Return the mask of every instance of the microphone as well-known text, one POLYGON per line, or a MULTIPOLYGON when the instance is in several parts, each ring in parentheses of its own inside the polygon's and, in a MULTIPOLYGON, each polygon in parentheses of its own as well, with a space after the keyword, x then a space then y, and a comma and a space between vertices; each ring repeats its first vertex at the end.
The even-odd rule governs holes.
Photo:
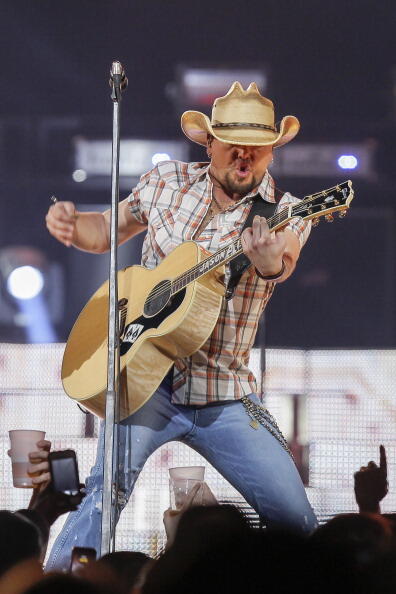
POLYGON ((113 61, 110 71, 110 75, 109 84, 111 88, 117 87, 121 90, 127 89, 128 84, 128 80, 125 74, 124 69, 122 65, 119 61, 113 61))

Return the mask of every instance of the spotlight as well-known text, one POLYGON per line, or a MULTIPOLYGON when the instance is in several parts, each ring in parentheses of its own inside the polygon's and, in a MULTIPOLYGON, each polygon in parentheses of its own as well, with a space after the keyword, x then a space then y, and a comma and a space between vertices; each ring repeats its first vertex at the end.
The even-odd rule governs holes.
POLYGON ((26 300, 27 299, 31 299, 35 297, 42 291, 44 284, 44 280, 43 275, 40 270, 30 265, 20 266, 11 271, 7 279, 7 290, 14 298, 26 300))
POLYGON ((77 169, 72 173, 72 177, 75 182, 84 182, 87 178, 87 172, 83 169, 77 169))
POLYGON ((337 162, 340 168, 343 169, 350 169, 348 170, 355 169, 358 165, 358 159, 353 155, 342 155, 338 158, 337 162))
POLYGON ((155 153, 152 157, 152 164, 155 165, 160 162, 162 161, 166 161, 171 159, 170 155, 166 153, 155 153))
POLYGON ((10 246, 0 250, 0 325, 7 329, 10 336, 15 334, 15 328, 23 329, 25 341, 33 343, 40 342, 54 342, 57 338, 54 324, 62 319, 64 300, 64 287, 62 270, 58 264, 49 262, 43 252, 31 246, 10 246))

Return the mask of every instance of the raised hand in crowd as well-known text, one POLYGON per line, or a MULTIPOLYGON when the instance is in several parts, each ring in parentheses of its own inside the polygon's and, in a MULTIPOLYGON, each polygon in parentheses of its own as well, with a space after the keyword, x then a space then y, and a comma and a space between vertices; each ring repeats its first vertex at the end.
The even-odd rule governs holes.
POLYGON ((385 497, 388 492, 387 467, 387 462, 385 448, 383 445, 379 445, 380 457, 379 467, 374 461, 370 461, 367 466, 362 466, 354 475, 354 487, 356 500, 359 507, 359 512, 380 513, 380 501, 385 497))
POLYGON ((38 449, 29 453, 29 459, 28 474, 32 477, 32 481, 34 486, 32 495, 27 509, 18 510, 18 513, 26 517, 36 525, 40 532, 41 536, 43 554, 45 554, 49 536, 49 530, 52 524, 57 520, 60 515, 76 510, 78 506, 85 494, 82 489, 85 485, 80 485, 80 491, 74 495, 68 495, 64 493, 55 491, 52 486, 49 462, 48 458, 51 447, 51 442, 46 440, 42 440, 36 443, 38 449))
POLYGON ((84 485, 80 483, 80 490, 77 494, 71 495, 59 492, 53 490, 51 483, 49 483, 43 490, 38 492, 34 500, 30 502, 29 509, 38 512, 47 522, 50 527, 60 516, 71 511, 75 511, 85 496, 84 485))
MULTIPOLYGON (((75 510, 85 495, 81 488, 79 493, 75 495, 67 495, 53 490, 51 483, 51 477, 48 457, 51 447, 51 442, 46 440, 42 440, 37 443, 38 450, 29 453, 29 462, 28 473, 32 478, 32 482, 34 487, 31 499, 29 503, 28 509, 33 510, 40 514, 50 527, 60 515, 75 510)), ((83 488, 84 484, 79 486, 83 488)))
POLYGON ((210 506, 217 505, 218 503, 214 495, 206 482, 202 482, 195 485, 188 494, 181 508, 176 510, 169 508, 163 513, 163 521, 167 538, 166 548, 168 548, 172 545, 180 519, 184 512, 191 507, 199 505, 202 506, 210 506))

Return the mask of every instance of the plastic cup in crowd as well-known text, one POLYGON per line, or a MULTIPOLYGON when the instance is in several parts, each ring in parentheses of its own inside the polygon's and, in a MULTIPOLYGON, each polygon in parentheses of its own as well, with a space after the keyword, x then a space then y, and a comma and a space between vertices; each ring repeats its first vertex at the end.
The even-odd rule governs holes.
MULTIPOLYGON (((205 470, 205 466, 192 466, 190 467, 177 467, 169 469, 170 481, 169 480, 170 496, 170 507, 175 510, 181 509, 187 497, 196 484, 202 484, 204 479, 205 470)), ((194 497, 194 503, 199 505, 199 497, 203 495, 200 489, 194 497)))
POLYGON ((9 454, 11 458, 12 466, 13 483, 14 487, 23 488, 33 488, 32 478, 27 473, 27 469, 29 464, 29 460, 28 456, 30 452, 37 451, 37 442, 44 439, 45 435, 45 431, 29 430, 10 430, 9 433, 11 447, 9 454))

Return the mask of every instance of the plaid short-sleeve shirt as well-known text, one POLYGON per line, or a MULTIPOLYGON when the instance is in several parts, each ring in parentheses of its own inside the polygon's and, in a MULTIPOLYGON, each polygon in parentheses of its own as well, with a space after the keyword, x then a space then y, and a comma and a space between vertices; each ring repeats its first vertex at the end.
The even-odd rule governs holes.
MULTIPOLYGON (((232 208, 215 216, 197 237, 196 232, 209 208, 212 198, 212 183, 208 173, 209 163, 186 163, 175 161, 159 162, 156 167, 142 177, 139 183, 129 196, 130 211, 138 221, 148 226, 142 252, 142 266, 153 268, 180 243, 192 239, 212 254, 231 243, 239 236, 250 210, 252 194, 248 194, 232 208)), ((219 401, 238 399, 257 390, 255 377, 248 367, 249 357, 256 333, 259 319, 273 292, 275 284, 259 279, 252 265, 244 273, 231 300, 223 302, 217 323, 211 335, 204 345, 190 357, 177 360, 174 364, 172 401, 177 404, 188 405, 202 405, 219 401)), ((288 226, 298 237, 302 247, 310 233, 310 224, 300 219, 293 219, 288 226)), ((258 189, 258 193, 265 201, 274 202, 274 181, 267 171, 258 189)), ((285 192, 278 205, 278 210, 300 200, 285 192)))

